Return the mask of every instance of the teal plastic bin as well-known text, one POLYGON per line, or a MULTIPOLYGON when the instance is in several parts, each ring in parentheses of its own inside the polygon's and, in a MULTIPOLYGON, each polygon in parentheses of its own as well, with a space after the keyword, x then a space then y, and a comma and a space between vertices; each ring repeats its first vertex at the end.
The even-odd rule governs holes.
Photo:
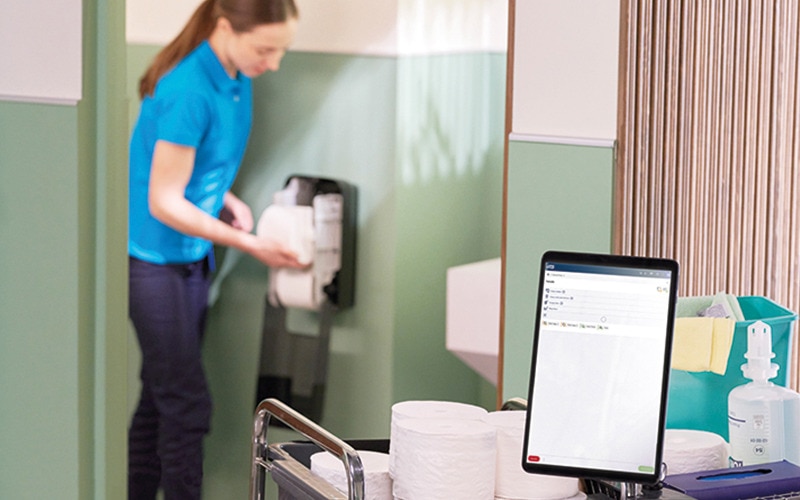
MULTIPOLYGON (((740 366, 746 362, 744 355, 747 350, 747 327, 759 319, 771 326, 774 357, 773 362, 779 365, 778 376, 770 381, 777 385, 786 386, 789 379, 790 359, 793 338, 792 329, 797 314, 764 297, 754 296, 737 297, 745 319, 736 323, 732 345, 725 375, 720 375, 710 372, 690 372, 672 369, 670 375, 666 428, 700 430, 713 432, 728 440, 727 403, 728 393, 735 387, 750 382, 743 376, 740 366)), ((708 297, 709 306, 714 297, 708 297)))

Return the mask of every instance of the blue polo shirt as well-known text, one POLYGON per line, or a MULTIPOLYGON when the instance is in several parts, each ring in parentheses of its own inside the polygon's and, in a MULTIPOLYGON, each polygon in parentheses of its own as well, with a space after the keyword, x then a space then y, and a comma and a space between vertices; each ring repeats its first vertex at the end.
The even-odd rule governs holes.
POLYGON ((208 43, 206 40, 160 79, 153 95, 143 99, 130 144, 129 243, 129 254, 138 259, 157 264, 188 263, 200 260, 210 252, 212 245, 208 240, 187 236, 168 227, 151 216, 148 203, 148 189, 153 152, 156 141, 161 140, 195 148, 196 153, 194 169, 185 191, 185 198, 210 215, 217 217, 222 207, 224 194, 231 188, 243 157, 252 122, 252 94, 250 78, 239 73, 236 79, 230 78, 208 43))

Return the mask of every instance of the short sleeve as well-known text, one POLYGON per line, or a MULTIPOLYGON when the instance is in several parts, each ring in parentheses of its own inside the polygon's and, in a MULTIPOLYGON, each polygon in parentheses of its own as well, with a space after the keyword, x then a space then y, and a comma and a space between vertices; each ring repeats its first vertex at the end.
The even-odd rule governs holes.
POLYGON ((157 105, 157 139, 197 148, 209 125, 210 113, 208 102, 201 93, 190 92, 174 93, 161 97, 157 105))

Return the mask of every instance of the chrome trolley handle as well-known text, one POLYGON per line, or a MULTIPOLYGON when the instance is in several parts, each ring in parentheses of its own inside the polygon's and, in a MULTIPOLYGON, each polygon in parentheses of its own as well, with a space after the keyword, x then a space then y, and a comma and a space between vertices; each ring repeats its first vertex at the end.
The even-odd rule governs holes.
POLYGON ((265 500, 265 486, 267 472, 273 469, 268 457, 269 447, 267 436, 270 418, 274 417, 304 436, 318 446, 337 457, 343 462, 347 476, 348 490, 348 498, 352 500, 364 500, 364 473, 362 461, 355 450, 349 445, 279 400, 271 398, 262 401, 258 406, 255 413, 252 448, 252 461, 250 494, 251 500, 265 500))

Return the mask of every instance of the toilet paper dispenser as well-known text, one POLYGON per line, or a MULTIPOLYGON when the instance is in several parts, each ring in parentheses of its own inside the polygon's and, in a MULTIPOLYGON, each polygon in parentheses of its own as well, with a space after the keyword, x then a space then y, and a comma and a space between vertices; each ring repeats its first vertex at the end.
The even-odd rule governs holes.
POLYGON ((331 326, 336 313, 354 305, 356 216, 356 188, 345 181, 295 175, 288 178, 282 190, 274 194, 273 202, 260 217, 257 226, 257 234, 277 239, 297 253, 300 260, 309 264, 305 269, 270 268, 269 290, 266 296, 262 330, 262 341, 256 399, 256 405, 266 398, 277 398, 317 421, 321 418, 326 379, 331 326), (318 326, 318 332, 297 332, 289 330, 287 323, 291 314, 314 316, 318 326))

